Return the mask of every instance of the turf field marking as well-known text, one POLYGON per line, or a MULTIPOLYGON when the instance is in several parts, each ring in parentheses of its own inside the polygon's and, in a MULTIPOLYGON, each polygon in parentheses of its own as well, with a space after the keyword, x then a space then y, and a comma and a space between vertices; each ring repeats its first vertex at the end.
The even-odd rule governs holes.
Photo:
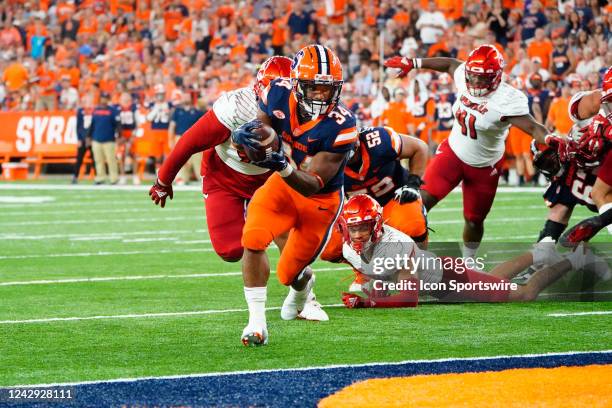
POLYGON ((19 204, 41 204, 55 201, 55 197, 45 196, 0 196, 0 203, 19 204))
MULTIPOLYGON (((40 211, 40 208, 36 207, 31 211, 2 211, 2 217, 27 216, 29 217, 34 216, 61 215, 68 215, 73 218, 74 215, 87 214, 109 214, 114 213, 118 214, 127 213, 141 213, 144 211, 159 211, 155 206, 143 206, 140 208, 105 209, 103 208, 91 210, 92 209, 84 210, 75 210, 69 211, 65 210, 47 211, 40 211)), ((179 208, 172 206, 164 209, 163 212, 172 212, 185 211, 192 208, 200 210, 202 206, 198 205, 199 206, 191 206, 188 208, 183 207, 179 208)), ((88 206, 85 204, 80 204, 80 206, 88 206)))
MULTIPOLYGON (((218 314, 244 312, 248 312, 248 308, 243 308, 239 309, 223 309, 180 312, 164 312, 156 313, 134 314, 112 315, 105 315, 78 317, 40 318, 41 319, 11 320, 0 321, 0 325, 19 324, 51 323, 55 322, 74 321, 97 320, 144 318, 171 317, 194 316, 201 315, 218 314)), ((322 305, 323 308, 346 307, 343 303, 338 304, 322 305)), ((280 306, 276 307, 269 307, 265 309, 268 311, 281 310, 280 306)))
POLYGON ((101 233, 76 234, 76 233, 61 234, 27 235, 15 233, 0 234, 0 240, 30 240, 53 239, 68 239, 74 241, 84 240, 82 241, 95 240, 122 239, 126 236, 154 235, 181 234, 203 233, 207 233, 207 230, 203 229, 197 229, 195 230, 190 229, 186 230, 170 230, 148 231, 113 232, 101 233))
MULTIPOLYGON (((72 219, 66 220, 42 221, 29 221, 7 222, 0 222, 0 226, 21 226, 44 225, 55 225, 78 224, 103 224, 126 223, 140 222, 139 223, 149 222, 153 219, 149 217, 147 218, 131 218, 110 220, 106 219, 90 219, 92 218, 77 220, 72 219)), ((194 220, 194 216, 182 216, 178 217, 159 217, 165 221, 179 221, 194 220)))
POLYGON ((321 370, 341 368, 353 368, 391 366, 399 366, 409 364, 421 364, 481 361, 524 358, 563 357, 598 354, 606 355, 612 353, 612 349, 609 350, 554 352, 535 354, 503 355, 475 357, 456 357, 433 359, 421 359, 405 360, 397 362, 379 362, 348 364, 337 364, 291 368, 248 370, 186 374, 159 376, 151 376, 120 378, 115 379, 71 382, 55 383, 13 385, 1 388, 37 387, 76 386, 80 385, 118 383, 134 382, 146 380, 165 380, 232 376, 257 374, 264 373, 295 372, 321 370))
MULTIPOLYGON (((71 191, 128 191, 132 192, 139 191, 143 191, 148 192, 150 189, 150 185, 146 185, 135 186, 131 185, 127 186, 111 185, 79 185, 57 184, 33 184, 11 183, 0 184, 0 190, 36 190, 71 191)), ((193 185, 191 186, 173 186, 174 191, 194 191, 201 192, 201 185, 193 185)))
POLYGON ((26 255, 0 256, 0 260, 11 259, 27 259, 48 258, 71 257, 109 256, 122 255, 139 255, 150 254, 173 253, 196 252, 214 252, 214 248, 179 248, 174 250, 162 249, 151 251, 120 251, 116 252, 108 251, 73 253, 40 254, 26 255))
MULTIPOLYGON (((130 275, 122 276, 71 278, 39 280, 0 282, 0 286, 14 286, 37 285, 57 284, 78 283, 86 283, 131 280, 146 280, 169 279, 179 279, 202 278, 214 277, 235 276, 241 276, 243 272, 238 271, 234 272, 222 272, 216 273, 194 274, 162 275, 130 275)), ((314 272, 340 271, 344 270, 349 271, 349 266, 345 267, 312 268, 314 272)), ((271 273, 275 272, 273 269, 271 273)))
POLYGON ((589 312, 582 312, 560 313, 555 313, 547 314, 547 316, 552 317, 567 317, 576 316, 597 315, 608 315, 612 314, 612 311, 591 311, 589 312))

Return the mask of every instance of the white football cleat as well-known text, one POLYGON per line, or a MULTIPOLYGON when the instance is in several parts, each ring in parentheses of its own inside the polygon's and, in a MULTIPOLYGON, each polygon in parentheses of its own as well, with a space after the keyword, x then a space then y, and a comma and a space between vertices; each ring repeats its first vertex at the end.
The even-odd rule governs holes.
POLYGON ((281 318, 284 320, 295 320, 304 307, 306 302, 310 296, 315 296, 311 294, 315 281, 315 275, 313 274, 311 278, 307 283, 305 288, 301 291, 297 291, 290 286, 289 292, 285 299, 281 308, 281 318))
POLYGON ((305 303, 303 310, 297 315, 298 320, 299 319, 313 321, 329 321, 329 317, 327 313, 323 309, 319 302, 315 300, 310 300, 305 303))
POLYGON ((268 344, 268 334, 266 325, 262 325, 248 324, 244 329, 242 335, 241 340, 244 346, 251 347, 251 346, 255 347, 264 345, 268 344))

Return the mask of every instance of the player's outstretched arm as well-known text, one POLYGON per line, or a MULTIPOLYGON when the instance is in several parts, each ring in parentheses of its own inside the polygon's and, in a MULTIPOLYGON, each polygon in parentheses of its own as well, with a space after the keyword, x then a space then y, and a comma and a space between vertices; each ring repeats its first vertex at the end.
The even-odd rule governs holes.
POLYGON ((398 76, 403 77, 407 75, 412 69, 431 69, 439 72, 448 73, 453 77, 455 70, 464 62, 454 58, 439 57, 431 58, 408 58, 399 56, 395 56, 385 61, 384 66, 391 68, 397 68, 401 70, 398 76))
POLYGON ((526 133, 530 134, 538 143, 550 145, 550 141, 549 137, 555 137, 550 135, 546 127, 542 124, 536 121, 534 117, 530 114, 526 114, 528 115, 514 116, 505 118, 508 122, 517 127, 526 133))
POLYGON ((289 164, 288 167, 292 169, 288 175, 281 173, 288 185, 306 197, 315 194, 323 188, 338 172, 345 158, 345 153, 320 152, 315 155, 310 163, 308 172, 294 169, 289 164))
POLYGON ((174 148, 162 165, 159 171, 158 178, 164 185, 171 185, 178 172, 193 154, 209 149, 225 141, 230 135, 230 130, 221 123, 217 118, 212 108, 179 138, 174 148))

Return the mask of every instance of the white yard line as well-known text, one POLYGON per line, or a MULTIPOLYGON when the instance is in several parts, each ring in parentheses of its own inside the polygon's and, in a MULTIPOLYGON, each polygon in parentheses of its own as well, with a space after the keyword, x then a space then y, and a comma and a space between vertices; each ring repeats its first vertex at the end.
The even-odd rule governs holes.
POLYGON ((552 317, 565 317, 580 316, 601 315, 611 315, 612 311, 593 311, 589 312, 581 312, 559 313, 553 313, 547 314, 547 316, 552 317))
MULTIPOLYGON (((121 186, 119 185, 78 185, 56 184, 33 184, 11 183, 0 183, 0 190, 32 190, 37 191, 42 190, 65 191, 126 191, 130 192, 145 191, 143 192, 149 191, 152 184, 146 183, 140 186, 128 185, 121 186)), ((196 191, 201 192, 202 187, 198 184, 187 186, 173 186, 174 191, 196 191)))
MULTIPOLYGON (((56 210, 52 211, 36 209, 38 211, 2 211, 0 214, 1 217, 6 217, 25 216, 29 217, 36 216, 61 215, 70 215, 73 219, 75 215, 88 214, 111 214, 134 213, 141 213, 144 211, 158 211, 158 208, 152 205, 150 206, 147 205, 140 208, 129 208, 113 209, 103 208, 91 210, 92 209, 82 210, 56 210)), ((204 208, 201 206, 194 206, 178 208, 174 206, 168 206, 163 209, 164 212, 174 212, 194 210, 200 210, 204 208)), ((81 206, 86 207, 88 206, 81 203, 81 206)))
MULTIPOLYGON (((89 224, 107 224, 145 222, 151 222, 152 216, 147 218, 137 218, 115 219, 111 218, 105 219, 79 219, 44 221, 29 221, 7 222, 0 222, 0 228, 4 226, 24 226, 47 225, 89 224)), ((160 214, 157 219, 165 221, 178 221, 195 220, 194 216, 165 217, 160 214)), ((202 218, 198 218, 198 220, 205 218, 202 215, 202 218)))
POLYGON ((40 235, 13 233, 0 234, 0 240, 30 240, 53 239, 63 238, 76 241, 83 240, 85 241, 103 239, 103 240, 112 239, 122 239, 127 236, 154 235, 184 234, 207 233, 206 229, 186 230, 182 230, 164 230, 117 232, 78 234, 71 233, 63 234, 46 234, 40 235))
MULTIPOLYGON (((175 312, 166 312, 152 313, 134 314, 112 315, 103 315, 79 317, 40 318, 38 319, 16 320, 10 320, 0 321, 0 325, 21 324, 46 323, 70 321, 102 320, 117 319, 135 319, 146 318, 169 317, 176 317, 200 315, 217 314, 244 312, 249 312, 245 307, 240 309, 229 309, 207 310, 197 311, 175 312)), ((342 307, 346 305, 340 304, 321 305, 325 308, 342 307)), ((282 307, 269 307, 265 310, 280 310, 282 307)))
MULTIPOLYGON (((242 271, 234 271, 230 272, 206 273, 197 274, 159 275, 130 275, 118 276, 96 277, 82 277, 54 279, 19 281, 0 282, 0 286, 15 286, 38 285, 81 283, 91 283, 98 282, 121 281, 144 280, 175 279, 181 279, 204 278, 215 277, 238 276, 242 275, 242 271)), ((313 268, 313 272, 348 271, 351 269, 348 266, 344 267, 313 268)), ((273 269, 270 273, 276 273, 273 269)))
POLYGON ((87 252, 79 253, 67 253, 45 254, 17 255, 0 256, 0 260, 25 259, 48 258, 73 257, 109 256, 122 255, 138 255, 149 254, 172 253, 199 252, 213 252, 214 248, 179 248, 174 250, 165 249, 161 249, 150 251, 119 251, 115 252, 111 251, 87 252))
POLYGON ((92 384, 121 383, 148 380, 167 380, 226 376, 247 375, 284 372, 290 373, 304 371, 321 370, 343 368, 375 367, 382 366, 394 366, 410 364, 442 363, 457 362, 483 361, 500 359, 523 358, 534 358, 551 357, 578 356, 586 354, 611 354, 612 350, 600 350, 596 351, 581 351, 553 352, 536 354, 504 355, 477 357, 457 357, 434 359, 420 359, 406 360, 395 362, 381 362, 346 364, 336 364, 321 366, 313 366, 293 368, 249 370, 222 372, 199 373, 162 376, 150 376, 101 380, 57 383, 14 385, 6 388, 33 387, 41 388, 46 387, 87 385, 92 384))

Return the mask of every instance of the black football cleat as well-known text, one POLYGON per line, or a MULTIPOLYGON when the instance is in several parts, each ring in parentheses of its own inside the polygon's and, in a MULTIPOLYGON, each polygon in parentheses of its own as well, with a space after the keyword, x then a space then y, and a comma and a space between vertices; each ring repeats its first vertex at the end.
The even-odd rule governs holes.
POLYGON ((585 219, 566 231, 559 239, 559 244, 564 247, 571 248, 576 247, 581 242, 588 242, 593 237, 602 229, 608 225, 604 224, 599 216, 595 216, 590 218, 585 219))

